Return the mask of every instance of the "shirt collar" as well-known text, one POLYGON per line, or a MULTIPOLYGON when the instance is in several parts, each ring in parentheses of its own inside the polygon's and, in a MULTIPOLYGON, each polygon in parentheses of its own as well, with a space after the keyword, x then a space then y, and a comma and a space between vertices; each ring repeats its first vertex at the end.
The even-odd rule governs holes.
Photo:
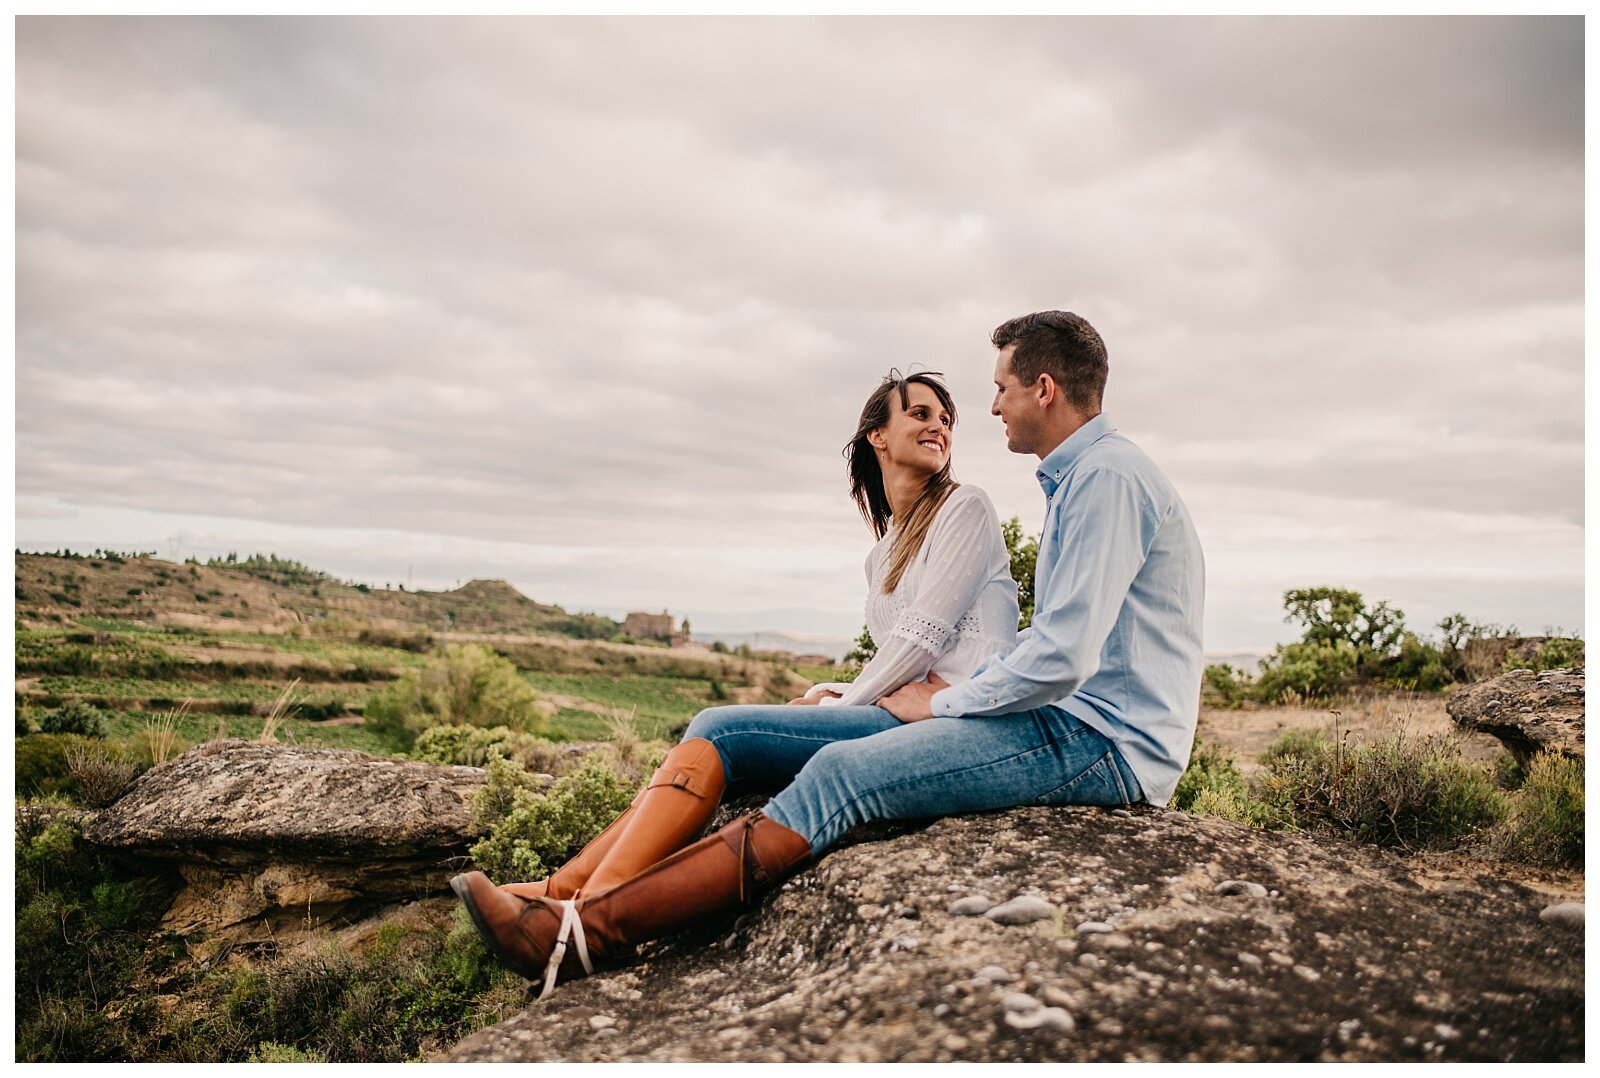
POLYGON ((1085 449, 1105 435, 1114 432, 1116 428, 1107 414, 1102 412, 1077 430, 1041 460, 1036 476, 1048 499, 1052 497, 1085 449))

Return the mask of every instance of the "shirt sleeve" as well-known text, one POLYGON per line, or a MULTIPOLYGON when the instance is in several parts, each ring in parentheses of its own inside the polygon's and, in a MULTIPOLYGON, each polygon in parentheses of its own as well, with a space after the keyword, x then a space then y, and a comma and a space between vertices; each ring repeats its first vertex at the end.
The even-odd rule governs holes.
POLYGON ((925 678, 938 659, 953 645, 956 625, 970 610, 994 570, 994 559, 999 556, 1000 534, 998 520, 987 498, 977 491, 962 496, 958 489, 943 506, 925 541, 926 562, 919 577, 919 588, 872 659, 839 701, 840 705, 871 704, 905 684, 925 678))
POLYGON ((1096 672, 1101 653, 1154 538, 1155 511, 1140 489, 1126 475, 1100 468, 1076 479, 1059 514, 1054 554, 1057 562, 1049 577, 1047 593, 1037 595, 1032 630, 1009 654, 992 658, 980 674, 971 680, 935 693, 931 703, 935 716, 998 715, 1029 709, 1065 699, 1096 672))

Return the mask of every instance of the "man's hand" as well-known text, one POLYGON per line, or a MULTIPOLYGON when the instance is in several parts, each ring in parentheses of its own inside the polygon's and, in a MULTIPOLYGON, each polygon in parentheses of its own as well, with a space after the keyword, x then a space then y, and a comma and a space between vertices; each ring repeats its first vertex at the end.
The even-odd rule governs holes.
POLYGON ((894 692, 879 699, 877 703, 901 721, 908 723, 932 718, 931 697, 939 690, 948 687, 949 683, 935 673, 930 672, 926 681, 908 683, 894 692))
POLYGON ((815 695, 808 695, 788 701, 788 705, 818 705, 823 698, 840 698, 843 694, 830 690, 823 690, 815 695))

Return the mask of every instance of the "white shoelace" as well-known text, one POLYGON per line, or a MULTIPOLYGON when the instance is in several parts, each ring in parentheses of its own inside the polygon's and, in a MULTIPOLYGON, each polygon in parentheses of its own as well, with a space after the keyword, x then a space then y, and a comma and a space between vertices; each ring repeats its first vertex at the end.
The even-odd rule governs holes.
POLYGON ((586 974, 593 974, 593 969, 587 949, 584 930, 576 908, 575 900, 559 900, 563 910, 562 920, 551 955, 546 966, 543 984, 539 999, 545 999, 554 988, 559 970, 566 952, 569 935, 575 945, 586 974))

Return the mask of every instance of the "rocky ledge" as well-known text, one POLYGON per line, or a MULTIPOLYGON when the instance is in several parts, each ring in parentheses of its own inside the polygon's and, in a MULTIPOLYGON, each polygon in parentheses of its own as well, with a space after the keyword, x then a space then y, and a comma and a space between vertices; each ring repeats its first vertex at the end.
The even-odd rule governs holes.
POLYGON ((1584 674, 1583 670, 1514 671, 1454 691, 1447 704, 1447 711, 1457 724, 1468 730, 1487 733, 1499 739, 1519 762, 1526 766, 1539 752, 1553 752, 1580 760, 1584 755, 1584 674))
POLYGON ((1393 854, 1336 840, 1260 831, 1216 819, 1163 811, 1034 808, 860 831, 757 908, 646 947, 628 965, 559 987, 549 1000, 467 1038, 444 1056, 456 1061, 1436 1061, 1582 1060, 1584 1053, 1584 948, 1581 905, 1556 908, 1522 885, 1481 876, 1469 883, 1429 884, 1393 854))
POLYGON ((375 908, 443 891, 481 831, 474 822, 469 800, 485 781, 485 772, 472 767, 445 767, 383 758, 352 750, 308 749, 238 740, 205 742, 141 776, 127 793, 92 820, 85 833, 87 840, 128 858, 169 862, 185 883, 163 921, 175 932, 206 931, 240 941, 273 938, 351 919, 375 908))

